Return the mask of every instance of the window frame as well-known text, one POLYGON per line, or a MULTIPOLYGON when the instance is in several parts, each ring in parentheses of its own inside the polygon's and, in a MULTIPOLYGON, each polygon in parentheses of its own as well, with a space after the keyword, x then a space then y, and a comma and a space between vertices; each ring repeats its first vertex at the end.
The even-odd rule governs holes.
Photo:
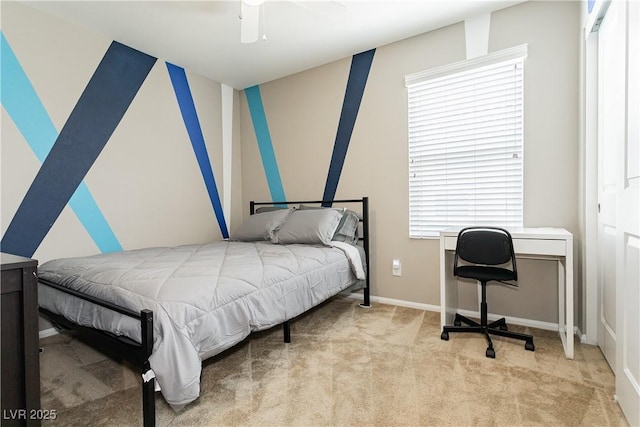
MULTIPOLYGON (((512 48, 506 49, 482 56, 423 71, 405 76, 405 85, 407 89, 407 100, 408 110, 407 125, 411 126, 412 113, 409 94, 411 88, 424 83, 448 77, 455 77, 467 72, 480 71, 490 66, 511 63, 522 63, 521 92, 522 97, 520 118, 521 134, 519 138, 520 156, 519 175, 519 210, 516 214, 516 220, 520 219, 518 224, 505 224, 485 222, 480 222, 479 225, 505 225, 509 227, 522 227, 524 219, 524 161, 523 157, 524 147, 524 66, 528 51, 527 43, 512 48)), ((443 225, 434 224, 430 231, 426 226, 422 229, 414 225, 414 216, 420 216, 414 211, 420 209, 412 207, 412 197, 410 193, 409 198, 409 238, 428 239, 438 238, 441 231, 448 228, 457 227, 463 224, 447 224, 446 219, 443 225)), ((408 128, 409 163, 412 156, 412 141, 411 129, 408 128)), ((411 163, 408 164, 409 191, 412 191, 411 163)), ((478 212, 474 201, 473 211, 478 212)), ((475 224, 465 222, 464 225, 473 225, 475 224)), ((505 171, 505 178, 509 173, 505 171)), ((504 154, 508 153, 505 148, 504 154)), ((446 218, 446 214, 441 217, 446 218)))

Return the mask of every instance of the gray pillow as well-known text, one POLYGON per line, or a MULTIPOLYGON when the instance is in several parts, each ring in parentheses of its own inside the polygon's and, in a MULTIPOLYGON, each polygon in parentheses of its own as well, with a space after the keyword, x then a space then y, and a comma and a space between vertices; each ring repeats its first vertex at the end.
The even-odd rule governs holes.
POLYGON ((262 213, 274 211, 276 210, 287 209, 287 207, 281 206, 282 207, 276 206, 260 206, 255 209, 255 213, 262 213))
POLYGON ((334 234, 332 240, 337 241, 345 242, 351 244, 357 244, 358 240, 358 226, 360 219, 357 213, 348 209, 346 209, 334 234))
POLYGON ((360 219, 359 215, 355 212, 351 210, 343 208, 333 208, 314 206, 300 205, 299 210, 328 209, 333 209, 343 213, 343 215, 331 240, 345 242, 351 244, 358 244, 358 226, 360 219))
POLYGON ((329 245, 343 214, 333 209, 324 209, 314 210, 296 210, 288 217, 283 225, 278 229, 272 242, 282 244, 320 244, 329 245))
POLYGON ((232 233, 231 240, 246 241, 251 241, 270 240, 274 239, 276 232, 282 225, 294 209, 278 209, 273 211, 259 213, 252 215, 232 233))
POLYGON ((333 209, 341 213, 345 212, 345 208, 341 207, 334 208, 334 207, 315 206, 311 206, 302 204, 300 204, 298 208, 298 209, 303 210, 310 210, 329 209, 333 209))

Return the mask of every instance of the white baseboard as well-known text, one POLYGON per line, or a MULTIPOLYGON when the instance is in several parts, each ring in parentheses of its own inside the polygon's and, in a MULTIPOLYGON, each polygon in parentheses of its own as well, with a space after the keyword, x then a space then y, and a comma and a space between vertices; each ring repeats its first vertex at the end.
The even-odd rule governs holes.
MULTIPOLYGON (((495 321, 505 316, 507 323, 511 324, 530 327, 547 330, 558 331, 558 324, 554 323, 535 320, 492 314, 488 314, 488 320, 495 321)), ((440 312, 440 306, 432 305, 383 297, 371 296, 370 301, 380 303, 424 310, 427 311, 440 312)), ((469 317, 480 318, 479 312, 468 310, 458 310, 459 314, 469 317)), ((362 295, 358 293, 347 295, 351 298, 361 299, 362 295)))
POLYGON ((41 339, 45 338, 59 334, 59 332, 54 328, 50 328, 48 329, 47 329, 39 331, 39 339, 41 339))
POLYGON ((574 334, 579 337, 580 341, 580 343, 585 344, 590 344, 587 339, 587 335, 582 333, 579 327, 575 325, 574 330, 574 334))
MULTIPOLYGON (((487 317, 489 321, 494 321, 504 317, 509 325, 510 324, 523 326, 536 328, 546 330, 558 331, 558 324, 556 323, 521 318, 489 313, 487 317)), ((479 318, 481 313, 475 311, 469 310, 461 310, 461 309, 457 311, 463 316, 479 318)))
MULTIPOLYGON (((440 307, 434 305, 419 303, 408 301, 376 296, 371 296, 370 298, 371 302, 375 302, 384 304, 400 306, 403 307, 419 309, 427 311, 440 312, 440 307)), ((350 298, 358 299, 362 299, 362 294, 358 293, 352 293, 346 296, 350 298)))

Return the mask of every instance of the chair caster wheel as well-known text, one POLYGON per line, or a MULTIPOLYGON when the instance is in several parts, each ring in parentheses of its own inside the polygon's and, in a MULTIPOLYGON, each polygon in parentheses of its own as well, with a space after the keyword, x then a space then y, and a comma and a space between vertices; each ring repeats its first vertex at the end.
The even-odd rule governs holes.
POLYGON ((449 339, 449 333, 447 332, 442 332, 441 336, 441 340, 443 340, 448 341, 449 339))
POLYGON ((461 321, 457 320, 454 321, 454 326, 461 326, 461 321))
POLYGON ((535 347, 533 343, 534 342, 526 342, 525 347, 525 349, 531 351, 535 351, 535 347))
POLYGON ((486 357, 489 358, 494 358, 495 360, 495 350, 492 348, 487 348, 486 353, 486 357))

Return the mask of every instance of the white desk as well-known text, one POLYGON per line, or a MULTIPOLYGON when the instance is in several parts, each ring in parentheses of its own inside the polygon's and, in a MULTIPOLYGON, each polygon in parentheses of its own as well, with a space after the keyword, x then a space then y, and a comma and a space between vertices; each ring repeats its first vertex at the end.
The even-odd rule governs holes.
MULTIPOLYGON (((573 235, 565 229, 553 228, 507 228, 512 236, 516 258, 539 259, 548 259, 557 260, 558 274, 559 332, 567 358, 573 359, 574 353, 573 272, 573 235)), ((441 306, 441 326, 453 324, 455 313, 458 307, 457 281, 453 274, 453 261, 459 228, 440 232, 440 284, 441 306)))

